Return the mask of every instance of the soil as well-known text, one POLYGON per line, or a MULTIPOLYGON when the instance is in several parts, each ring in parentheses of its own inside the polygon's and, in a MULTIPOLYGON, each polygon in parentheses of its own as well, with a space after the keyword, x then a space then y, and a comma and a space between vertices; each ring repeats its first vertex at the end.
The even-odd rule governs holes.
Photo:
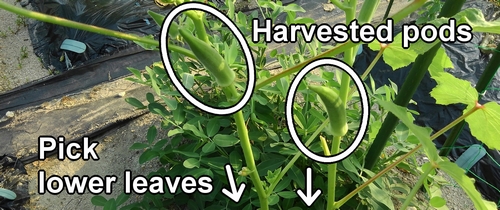
MULTIPOLYGON (((90 140, 100 142, 96 149, 100 159, 96 161, 91 160, 87 161, 79 160, 75 161, 67 160, 59 160, 55 157, 51 157, 43 161, 36 161, 25 166, 27 173, 20 182, 28 183, 28 186, 16 186, 20 188, 28 188, 31 198, 26 207, 30 209, 95 209, 90 200, 94 195, 88 192, 80 195, 63 193, 54 195, 48 193, 41 195, 37 193, 38 187, 38 172, 44 169, 47 178, 52 175, 87 176, 97 175, 102 177, 108 175, 115 175, 119 178, 113 186, 113 193, 108 195, 100 194, 107 198, 116 198, 123 190, 123 175, 125 170, 131 170, 133 175, 146 175, 162 166, 154 160, 142 165, 137 162, 141 152, 128 149, 134 142, 145 142, 147 130, 150 125, 160 125, 161 119, 155 115, 148 113, 128 123, 122 127, 111 130, 100 137, 90 140)), ((0 92, 9 90, 32 81, 38 80, 50 75, 50 71, 43 68, 41 63, 37 56, 33 54, 27 28, 18 16, 0 9, 0 69, 0 92)), ((474 209, 470 200, 456 184, 452 183, 443 188, 443 193, 451 209, 474 209)), ((115 82, 94 87, 103 91, 94 92, 94 99, 100 99, 123 91, 113 92, 109 87, 113 85, 123 85, 129 82, 122 79, 115 82)), ((392 171, 411 186, 417 179, 417 177, 399 170, 392 171)), ((73 100, 72 105, 87 103, 88 98, 82 97, 73 100)), ((10 4, 20 6, 20 2, 16 0, 4 0, 10 4)), ((128 202, 140 200, 140 196, 134 194, 128 202)), ((400 0, 395 6, 394 11, 408 0, 400 0)), ((419 199, 426 200, 425 194, 419 193, 419 199)), ((165 135, 166 131, 159 130, 159 135, 165 135)), ((92 90, 86 90, 82 93, 89 94, 92 90)), ((328 4, 328 10, 334 10, 328 4)), ((64 100, 58 99, 59 103, 64 100)), ((27 154, 17 154, 22 156, 27 154)))

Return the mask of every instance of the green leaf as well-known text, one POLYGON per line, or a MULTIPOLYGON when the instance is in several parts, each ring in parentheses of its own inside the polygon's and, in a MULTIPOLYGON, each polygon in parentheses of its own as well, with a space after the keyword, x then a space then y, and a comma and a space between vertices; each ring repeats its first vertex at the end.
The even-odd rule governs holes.
POLYGON ((488 210, 486 209, 496 210, 497 208, 495 203, 488 201, 484 200, 481 195, 477 190, 474 185, 473 180, 466 175, 464 170, 454 163, 451 162, 446 158, 438 163, 440 169, 446 173, 456 181, 472 201, 476 209, 481 209, 488 210))
POLYGON ((198 158, 200 157, 199 153, 193 152, 184 151, 178 150, 173 150, 172 152, 176 153, 181 154, 187 157, 198 158))
POLYGON ((437 86, 431 91, 430 95, 436 99, 437 104, 445 105, 461 103, 473 106, 478 98, 478 92, 471 85, 469 81, 459 79, 455 77, 449 73, 444 72, 433 77, 433 79, 437 81, 437 86))
POLYGON ((218 145, 216 146, 224 147, 228 147, 233 146, 239 142, 239 141, 240 140, 232 135, 218 134, 213 137, 213 142, 218 145))
POLYGON ((165 18, 166 17, 158 13, 154 12, 150 10, 148 10, 149 17, 150 15, 156 23, 157 25, 161 27, 165 18))
POLYGON ((108 200, 105 205, 104 204, 103 210, 116 210, 117 208, 116 202, 114 198, 113 198, 109 200, 108 200))
MULTIPOLYGON (((498 136, 500 132, 500 105, 495 102, 489 102, 484 105, 484 108, 480 109, 476 111, 465 119, 469 126, 471 131, 472 135, 485 144, 491 149, 500 150, 500 141, 498 141, 498 136)), ((464 112, 465 113, 473 107, 469 106, 464 112)))
POLYGON ((444 73, 444 69, 447 68, 454 68, 453 63, 452 63, 444 48, 439 48, 432 62, 429 67, 429 72, 432 78, 435 75, 442 73, 444 73))
MULTIPOLYGON (((387 46, 383 53, 383 60, 390 66, 395 70, 407 66, 411 63, 414 62, 418 54, 411 50, 405 49, 402 46, 402 33, 400 33, 395 36, 393 42, 387 46)), ((375 51, 380 51, 380 43, 376 40, 375 40, 367 46, 371 49, 375 51)))
POLYGON ((436 148, 434 144, 430 139, 430 131, 427 129, 413 124, 413 120, 411 120, 407 114, 408 113, 406 108, 397 105, 392 102, 385 101, 377 98, 377 103, 381 106, 386 110, 390 111, 392 113, 403 122, 418 139, 422 145, 427 156, 431 161, 437 161, 439 158, 436 148))
MULTIPOLYGON (((134 41, 134 43, 135 43, 143 48, 143 49, 148 50, 156 50, 159 44, 157 45, 150 44, 148 41, 148 43, 140 41, 134 41)), ((152 41, 155 41, 153 35, 148 35, 143 37, 144 38, 148 38, 152 41)), ((156 84, 153 85, 156 86, 156 84)), ((155 87, 152 88, 155 89, 155 87)))
POLYGON ((184 123, 183 129, 186 130, 192 131, 194 135, 196 135, 198 137, 203 138, 207 138, 207 136, 194 125, 186 123, 185 125, 184 123))
POLYGON ((155 103, 150 103, 148 106, 148 108, 152 113, 157 114, 163 117, 167 117, 168 113, 168 112, 165 107, 164 108, 161 104, 155 103))
POLYGON ((225 60, 228 65, 235 63, 238 53, 239 44, 237 40, 235 39, 233 39, 231 45, 230 44, 229 50, 226 51, 224 55, 225 56, 225 60))
POLYGON ((297 19, 293 20, 293 24, 310 24, 315 23, 315 20, 311 18, 307 17, 298 17, 300 18, 295 18, 297 19))
POLYGON ((174 136, 175 135, 184 133, 184 130, 180 128, 174 128, 176 129, 169 130, 167 134, 168 137, 174 136))
POLYGON ((292 199, 297 197, 297 194, 295 192, 289 191, 284 191, 276 193, 281 197, 285 198, 286 199, 292 199))
POLYGON ((142 164, 146 162, 151 160, 156 157, 160 155, 159 154, 157 151, 151 150, 146 150, 144 153, 143 152, 139 158, 139 163, 142 164))
POLYGON ((152 143, 155 139, 157 135, 157 130, 155 126, 154 125, 150 127, 149 128, 147 134, 147 140, 150 145, 152 144, 152 143))
POLYGON ((183 73, 181 74, 182 82, 183 84, 186 89, 191 89, 194 84, 194 76, 191 74, 187 73, 183 73))
POLYGON ((206 130, 208 137, 213 137, 218 132, 220 128, 219 119, 218 119, 212 118, 214 119, 210 119, 208 122, 206 130))
POLYGON ((129 199, 130 195, 130 194, 121 193, 117 198, 116 201, 116 205, 119 206, 126 202, 129 199))
POLYGON ((279 168, 283 163, 282 161, 279 161, 275 159, 270 159, 262 162, 257 165, 258 173, 259 171, 259 176, 263 176, 267 174, 269 170, 270 171, 273 171, 279 168))
POLYGON ((102 196, 98 195, 91 197, 91 203, 96 206, 102 206, 106 205, 107 199, 102 196))
POLYGON ((284 7, 285 11, 300 12, 306 12, 302 7, 294 3, 290 4, 288 4, 288 5, 284 7))
POLYGON ((430 202, 431 205, 436 208, 439 208, 445 205, 446 203, 446 199, 445 201, 442 197, 436 196, 434 197, 432 197, 429 202, 430 202))
POLYGON ((194 158, 190 158, 188 159, 187 159, 183 162, 183 166, 188 169, 191 169, 196 167, 197 168, 201 167, 200 166, 200 162, 199 159, 194 158))
POLYGON ((129 97, 130 98, 126 98, 125 101, 131 105, 139 109, 143 109, 147 108, 142 102, 135 98, 129 97))
POLYGON ((154 95, 152 93, 148 92, 147 94, 146 92, 146 98, 149 103, 154 103, 155 101, 154 95))
POLYGON ((177 109, 178 103, 178 101, 174 99, 170 99, 163 96, 160 96, 167 106, 168 108, 169 106, 170 110, 174 110, 177 109))
POLYGON ((14 200, 17 197, 15 192, 12 191, 7 189, 1 188, 0 189, 0 197, 3 197, 10 200, 14 200))
POLYGON ((374 197, 370 198, 372 199, 378 203, 380 203, 384 205, 389 209, 394 209, 394 205, 391 199, 391 196, 386 192, 388 191, 383 190, 373 183, 372 183, 368 185, 370 192, 370 194, 374 197))
MULTIPOLYGON (((482 12, 482 11, 476 8, 469 8, 460 12, 453 16, 456 20, 456 24, 467 24, 471 26, 474 32, 482 32, 489 33, 500 34, 500 20, 492 21, 493 22, 486 21, 482 12)), ((448 22, 448 18, 440 18, 429 22, 432 24, 438 26, 448 22)))
POLYGON ((148 147, 149 145, 150 144, 141 143, 137 142, 133 144, 129 149, 132 150, 143 149, 148 147))
POLYGON ((207 143, 202 147, 202 151, 205 153, 209 153, 215 150, 216 146, 214 142, 209 142, 207 143))
POLYGON ((157 82, 156 74, 154 72, 150 67, 146 66, 145 68, 147 72, 147 73, 150 77, 151 85, 153 89, 157 95, 161 95, 161 93, 158 85, 157 82))

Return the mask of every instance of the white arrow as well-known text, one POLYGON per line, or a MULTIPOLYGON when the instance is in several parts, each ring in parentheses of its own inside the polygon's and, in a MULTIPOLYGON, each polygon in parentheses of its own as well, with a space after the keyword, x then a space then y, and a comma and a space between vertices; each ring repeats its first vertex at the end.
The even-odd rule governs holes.
POLYGON ((241 198, 246 185, 245 183, 241 183, 241 184, 238 190, 238 188, 236 185, 236 181, 234 178, 230 163, 225 165, 225 170, 227 177, 229 183, 231 188, 230 189, 231 191, 228 190, 224 188, 222 189, 222 193, 226 195, 227 197, 231 199, 236 203, 238 203, 241 198))
POLYGON ((297 189, 296 193, 305 203, 309 208, 319 196, 322 193, 320 189, 317 189, 313 195, 312 192, 312 171, 311 167, 307 167, 306 170, 306 182, 305 186, 306 190, 306 194, 305 195, 301 189, 297 189))

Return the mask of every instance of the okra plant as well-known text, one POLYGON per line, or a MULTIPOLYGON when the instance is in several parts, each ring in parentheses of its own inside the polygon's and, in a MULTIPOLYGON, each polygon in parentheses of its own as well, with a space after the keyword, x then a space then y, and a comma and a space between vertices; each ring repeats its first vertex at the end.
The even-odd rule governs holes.
MULTIPOLYGON (((379 54, 361 77, 368 88, 370 114, 368 132, 360 146, 350 156, 339 162, 329 164, 319 163, 306 158, 293 142, 286 126, 284 101, 287 97, 293 75, 313 61, 322 58, 333 58, 343 53, 343 62, 352 66, 355 61, 355 53, 360 45, 349 41, 329 47, 316 40, 309 43, 300 38, 294 53, 273 51, 266 55, 267 43, 247 41, 254 56, 257 81, 250 101, 245 107, 229 116, 218 116, 203 112, 187 101, 174 86, 161 60, 142 70, 129 68, 133 75, 129 80, 150 86, 155 94, 148 92, 146 104, 134 98, 126 98, 127 102, 139 109, 146 109, 163 117, 162 128, 168 130, 167 137, 157 136, 157 128, 152 125, 147 134, 147 143, 136 143, 130 148, 144 150, 140 160, 141 164, 157 158, 166 166, 149 175, 170 176, 211 176, 214 189, 210 194, 193 193, 157 194, 146 193, 142 201, 124 206, 119 209, 174 209, 184 207, 196 209, 405 209, 410 206, 444 208, 445 202, 431 179, 437 177, 436 170, 442 170, 453 178, 464 190, 478 209, 496 209, 496 204, 484 200, 461 168, 440 155, 431 141, 464 120, 469 124, 473 135, 493 149, 500 149, 500 145, 495 139, 495 128, 500 127, 500 106, 493 101, 483 105, 477 102, 479 94, 468 82, 454 77, 442 69, 453 67, 438 41, 430 43, 418 41, 408 49, 401 48, 401 33, 390 43, 365 43, 373 50, 378 50, 379 54), (431 94, 440 105, 462 103, 468 105, 463 115, 435 133, 414 124, 411 111, 406 108, 419 82, 413 82, 428 71, 438 84, 431 94), (399 89, 393 85, 375 88, 368 72, 381 57, 395 70, 415 62, 408 81, 399 89), (231 167, 237 184, 248 183, 240 200, 236 203, 220 192, 230 185, 225 168, 228 163, 231 167), (393 175, 387 176, 396 167, 404 167, 420 177, 414 186, 405 185, 393 175), (303 202, 296 192, 311 186, 324 192, 311 204, 303 202), (420 151, 430 160, 421 167, 405 160, 420 151), (275 58, 283 70, 272 74, 265 66, 269 58, 275 58), (429 202, 423 203, 413 199, 422 185, 427 189, 429 202), (389 145, 398 147, 399 151, 388 157, 381 151, 389 145), (311 183, 306 183, 307 173, 311 168, 315 176, 311 183)), ((191 10, 180 15, 169 31, 168 55, 173 69, 185 88, 200 101, 215 107, 228 107, 237 102, 248 85, 247 61, 233 33, 218 20, 209 18, 203 12, 191 10)), ((311 152, 328 156, 337 154, 352 144, 361 120, 359 105, 360 95, 346 72, 328 70, 322 67, 314 74, 309 73, 297 88, 297 98, 292 107, 297 134, 306 141, 302 142, 311 152)), ((297 13, 306 11, 296 4, 283 5, 279 2, 258 1, 260 8, 248 14, 235 11, 234 1, 229 1, 221 8, 247 38, 251 39, 251 20, 261 15, 274 21, 285 12, 287 24, 312 24, 315 20, 297 17, 297 13)), ((464 1, 447 0, 442 6, 440 16, 427 22, 438 27, 454 17, 458 24, 468 24, 477 32, 500 33, 500 22, 487 22, 477 9, 460 10, 464 1)), ((73 22, 17 8, 0 1, 0 8, 35 19, 134 41, 148 49, 159 50, 160 43, 150 37, 140 37, 73 22)), ((361 23, 370 23, 380 0, 364 1, 356 18, 357 0, 344 1, 330 0, 335 5, 346 12, 346 24, 356 19, 361 23)), ((396 23, 421 7, 427 1, 415 0, 390 17, 396 23)), ((106 199, 102 196, 93 197, 92 202, 107 209, 115 209, 129 197, 123 194, 117 199, 106 199)), ((150 11, 151 17, 161 26, 165 17, 150 11)), ((180 6, 183 0, 168 2, 180 6)))

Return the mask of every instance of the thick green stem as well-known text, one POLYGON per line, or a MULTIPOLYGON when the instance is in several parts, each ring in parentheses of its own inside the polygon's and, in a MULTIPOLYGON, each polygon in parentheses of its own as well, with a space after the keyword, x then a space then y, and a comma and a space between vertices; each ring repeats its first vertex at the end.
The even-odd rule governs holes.
MULTIPOLYGON (((422 144, 418 144, 415 148, 411 150, 407 153, 402 156, 397 160, 385 168, 368 180, 352 191, 347 195, 343 198, 337 202, 334 207, 339 208, 358 193, 365 188, 371 183, 395 167, 400 163, 420 149, 422 146, 422 144)), ((476 106, 449 124, 439 131, 433 134, 430 138, 431 142, 439 136, 458 124, 466 118, 482 107, 480 104, 476 104, 476 106)))
POLYGON ((196 32, 196 36, 200 39, 204 41, 209 44, 211 44, 208 38, 208 35, 207 35, 204 23, 204 18, 205 16, 203 12, 202 11, 198 11, 190 10, 185 12, 188 17, 193 21, 195 28, 196 32))
POLYGON ((135 41, 155 46, 159 46, 159 42, 153 39, 145 37, 141 37, 131 34, 124 33, 95 26, 81 23, 74 21, 69 20, 54 16, 47 15, 42 13, 32 11, 15 6, 7 3, 3 1, 0 1, 0 8, 19 15, 34 19, 45 22, 59 25, 100 34, 108 36, 115 37, 128 40, 135 41))
MULTIPOLYGON (((327 210, 334 210, 335 208, 336 181, 337 167, 337 163, 333 163, 328 165, 328 189, 327 206, 327 210)), ((340 149, 341 136, 335 136, 333 141, 332 144, 331 150, 331 154, 335 155, 339 153, 340 149)))
POLYGON ((340 9, 345 11, 345 10, 349 9, 349 6, 346 5, 338 0, 330 0, 330 2, 340 9))
MULTIPOLYGON (((342 70, 340 93, 339 91, 339 96, 346 105, 348 98, 348 94, 350 87, 350 83, 351 79, 349 74, 347 72, 343 71, 342 70)), ((356 0, 352 0, 350 1, 349 2, 349 9, 344 10, 345 12, 346 18, 345 22, 347 26, 348 25, 356 18, 356 5, 357 1, 356 0)), ((347 49, 344 54, 344 58, 343 59, 346 64, 350 66, 353 66, 354 60, 354 50, 358 47, 353 47, 348 49, 347 49)))
MULTIPOLYGON (((475 85, 476 90, 480 93, 485 93, 487 86, 488 86, 500 67, 500 45, 498 45, 485 69, 483 73, 479 79, 476 86, 475 85)), ((450 134, 444 143, 440 152, 439 155, 443 156, 447 156, 451 148, 461 132, 465 124, 465 120, 453 128, 450 134)))
POLYGON ((246 166, 251 172, 249 175, 256 190, 259 198, 260 204, 260 209, 265 210, 269 209, 267 196, 259 176, 253 155, 253 154, 247 128, 245 124, 244 118, 241 110, 233 114, 236 123, 239 139, 240 137, 240 142, 243 152, 247 166, 246 166))
POLYGON ((407 209, 407 208, 410 204, 412 200, 415 196, 418 191, 424 182, 425 181, 426 181, 428 177, 427 176, 436 168, 434 168, 431 166, 429 166, 420 176, 418 180, 415 184, 411 191, 405 200, 401 207, 401 209, 407 209))

